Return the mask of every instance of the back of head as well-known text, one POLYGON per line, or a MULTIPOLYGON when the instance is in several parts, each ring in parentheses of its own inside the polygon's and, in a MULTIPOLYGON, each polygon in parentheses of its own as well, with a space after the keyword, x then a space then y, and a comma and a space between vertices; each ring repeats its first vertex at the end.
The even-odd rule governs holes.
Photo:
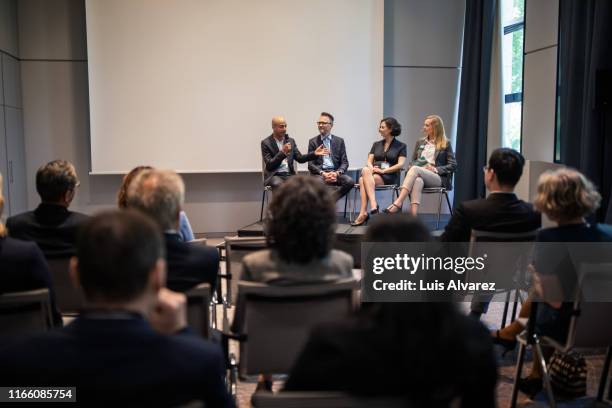
POLYGON ((54 160, 40 167, 36 174, 36 189, 41 198, 42 202, 51 203, 56 203, 61 201, 66 193, 74 190, 79 183, 75 169, 72 163, 64 160, 54 160))
POLYGON ((489 169, 493 170, 500 185, 510 187, 514 187, 518 182, 522 174, 525 160, 521 154, 514 149, 506 148, 498 148, 492 152, 488 162, 489 169))
POLYGON ((105 302, 113 303, 130 302, 143 294, 147 285, 150 273, 159 259, 164 257, 163 239, 157 225, 147 217, 136 211, 126 210, 101 213, 88 220, 80 230, 77 245, 78 271, 81 285, 88 301, 100 303, 105 302))
POLYGON ((597 210, 600 207, 601 197, 592 182, 582 174, 576 170, 569 168, 561 168, 556 170, 543 173, 539 178, 536 197, 534 201, 534 207, 554 220, 569 220, 587 216, 597 210))
POLYGON ((427 242, 431 240, 431 236, 429 232, 422 222, 417 218, 408 214, 401 213, 393 216, 383 217, 378 217, 372 221, 366 232, 365 242, 427 242))
POLYGON ((127 203, 127 208, 135 208, 147 214, 157 222, 163 231, 172 230, 177 230, 179 219, 179 214, 183 206, 184 201, 185 187, 182 179, 176 172, 169 170, 150 169, 141 171, 128 186, 127 203))
POLYGON ((129 186, 134 178, 142 171, 154 168, 150 166, 137 166, 124 176, 122 183, 119 190, 117 194, 117 203, 119 208, 127 208, 127 191, 129 186))
POLYGON ((5 227, 1 219, 3 212, 4 203, 3 190, 3 182, 2 175, 0 172, 0 238, 6 236, 7 232, 5 227))
POLYGON ((332 247, 336 224, 335 201, 329 189, 317 178, 305 176, 294 176, 282 184, 275 193, 272 202, 270 203, 268 221, 266 226, 267 238, 270 244, 277 249, 281 258, 289 262, 306 263, 313 260, 322 258, 328 255, 332 247))

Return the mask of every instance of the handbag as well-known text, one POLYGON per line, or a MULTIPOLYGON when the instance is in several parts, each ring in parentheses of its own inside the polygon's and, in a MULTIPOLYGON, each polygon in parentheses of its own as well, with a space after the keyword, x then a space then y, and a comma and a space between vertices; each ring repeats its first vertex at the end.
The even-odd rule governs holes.
POLYGON ((573 351, 567 353, 556 350, 551 357, 549 364, 549 369, 552 388, 556 396, 565 399, 572 399, 584 396, 586 395, 587 365, 584 358, 580 353, 573 351))

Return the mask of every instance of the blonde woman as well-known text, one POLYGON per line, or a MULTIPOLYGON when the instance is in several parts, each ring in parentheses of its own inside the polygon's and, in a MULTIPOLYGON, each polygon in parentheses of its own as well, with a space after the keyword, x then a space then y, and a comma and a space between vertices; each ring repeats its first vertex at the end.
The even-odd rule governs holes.
POLYGON ((444 186, 447 190, 451 188, 452 182, 452 176, 456 168, 456 160, 450 142, 446 137, 442 119, 436 115, 430 115, 425 118, 422 130, 425 136, 416 142, 409 169, 400 188, 399 196, 384 212, 390 214, 401 212, 404 200, 410 195, 411 213, 416 216, 420 205, 423 188, 444 186))

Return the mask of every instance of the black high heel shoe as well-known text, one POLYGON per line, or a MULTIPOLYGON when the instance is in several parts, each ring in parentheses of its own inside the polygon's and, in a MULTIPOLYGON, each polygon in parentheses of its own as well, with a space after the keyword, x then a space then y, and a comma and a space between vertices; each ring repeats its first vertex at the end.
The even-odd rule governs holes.
POLYGON ((401 213, 402 211, 402 206, 398 206, 394 203, 393 202, 390 206, 383 210, 384 213, 387 214, 392 214, 401 213), (391 211, 392 208, 395 208, 393 207, 397 208, 397 211, 391 211))
POLYGON ((359 217, 353 222, 352 221, 351 226, 356 226, 367 225, 367 223, 370 217, 370 213, 366 213, 366 215, 362 221, 358 223, 359 217))
POLYGON ((516 348, 517 342, 516 338, 511 340, 500 337, 500 333, 498 329, 495 332, 495 336, 493 339, 493 343, 499 345, 500 345, 505 349, 502 354, 503 357, 504 355, 510 351, 512 351, 516 348))
POLYGON ((379 206, 377 205, 378 206, 374 209, 370 210, 369 214, 372 215, 378 214, 380 212, 379 210, 379 206))

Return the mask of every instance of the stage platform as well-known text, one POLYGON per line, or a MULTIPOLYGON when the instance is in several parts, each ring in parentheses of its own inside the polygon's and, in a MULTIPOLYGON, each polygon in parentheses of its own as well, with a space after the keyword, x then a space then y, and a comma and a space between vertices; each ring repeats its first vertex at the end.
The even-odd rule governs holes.
MULTIPOLYGON (((338 217, 336 231, 336 240, 334 248, 344 251, 352 255, 355 261, 355 267, 360 269, 361 247, 361 243, 368 226, 351 226, 349 221, 340 215, 338 217)), ((434 214, 423 214, 418 217, 424 223, 434 236, 439 236, 451 216, 442 213, 438 230, 436 230, 436 220, 437 216, 434 214)), ((262 221, 258 221, 239 229, 237 233, 238 237, 251 237, 264 235, 264 227, 262 221)), ((389 217, 390 215, 380 214, 372 217, 389 217)))

